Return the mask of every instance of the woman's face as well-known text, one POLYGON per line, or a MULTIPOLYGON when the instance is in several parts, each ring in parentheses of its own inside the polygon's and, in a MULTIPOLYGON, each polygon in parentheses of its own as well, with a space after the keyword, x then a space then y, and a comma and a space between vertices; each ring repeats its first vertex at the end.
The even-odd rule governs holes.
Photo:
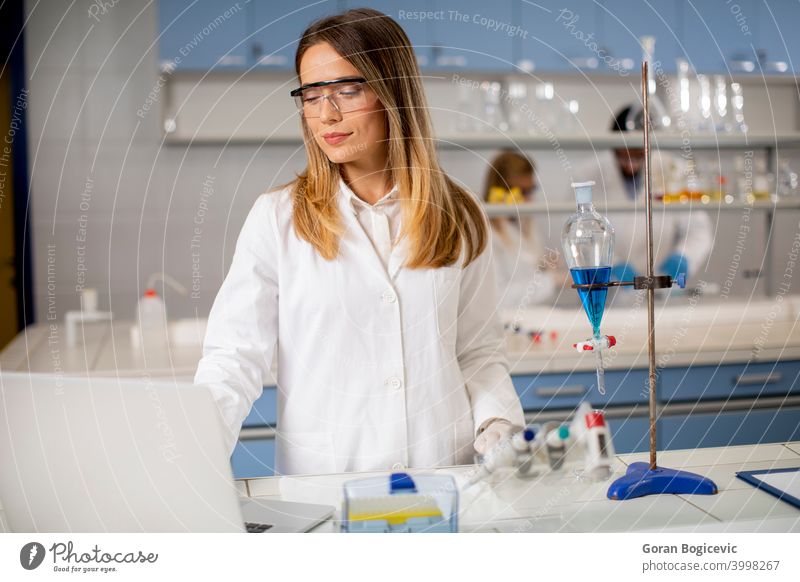
POLYGON ((513 174, 509 176, 507 180, 509 189, 515 187, 519 188, 522 194, 528 202, 533 199, 533 194, 537 186, 534 175, 531 171, 527 173, 513 174))
MULTIPOLYGON (((338 111, 330 99, 323 99, 318 117, 306 117, 306 122, 316 142, 331 161, 339 164, 356 162, 381 157, 385 159, 387 148, 387 132, 385 114, 382 105, 372 89, 366 83, 359 85, 366 93, 366 105, 358 110, 342 113, 338 111), (346 134, 343 138, 331 134, 346 134)), ((303 55, 300 65, 300 81, 303 85, 316 82, 351 77, 360 77, 361 73, 351 64, 340 56, 330 44, 324 42, 311 46, 303 55)), ((327 95, 336 90, 337 85, 322 89, 327 95)))

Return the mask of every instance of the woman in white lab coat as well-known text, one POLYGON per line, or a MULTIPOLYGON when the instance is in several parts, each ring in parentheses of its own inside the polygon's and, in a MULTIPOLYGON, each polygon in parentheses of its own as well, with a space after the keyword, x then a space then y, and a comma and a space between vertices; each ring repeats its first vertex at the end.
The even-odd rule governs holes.
MULTIPOLYGON (((606 213, 615 228, 615 262, 611 277, 617 280, 627 280, 646 273, 646 234, 644 208, 644 151, 640 148, 622 148, 598 152, 596 158, 579 173, 580 180, 592 180, 596 182, 595 203, 601 209, 606 204, 634 203, 637 211, 613 211, 606 213)), ((686 273, 688 278, 697 277, 704 269, 704 264, 713 247, 713 225, 707 212, 690 206, 685 212, 666 209, 664 205, 657 203, 653 207, 654 267, 657 273, 675 276, 679 273, 686 273)), ((658 139, 653 138, 651 157, 651 186, 655 199, 663 195, 668 189, 679 187, 681 181, 686 179, 686 165, 683 159, 656 150, 658 139)), ((612 121, 611 130, 622 132, 641 132, 642 114, 641 107, 629 106, 621 109, 612 121)))
POLYGON ((299 43, 295 63, 300 86, 295 92, 309 164, 293 183, 258 197, 242 228, 230 268, 212 308, 195 383, 210 386, 225 420, 232 452, 241 423, 260 394, 277 349, 278 417, 276 473, 287 474, 399 469, 471 462, 474 448, 481 451, 525 420, 501 349, 502 331, 496 315, 496 293, 486 219, 477 200, 444 174, 438 164, 420 73, 408 38, 396 21, 373 9, 356 9, 315 22, 305 31, 299 43))
MULTIPOLYGON (((495 217, 490 219, 494 262, 500 298, 500 306, 508 312, 516 312, 551 300, 557 287, 557 267, 561 264, 560 255, 555 249, 546 249, 537 231, 534 216, 525 215, 495 217)), ((535 165, 530 158, 514 150, 504 150, 491 161, 486 178, 484 201, 489 204, 513 205, 533 202, 536 186, 535 165)))

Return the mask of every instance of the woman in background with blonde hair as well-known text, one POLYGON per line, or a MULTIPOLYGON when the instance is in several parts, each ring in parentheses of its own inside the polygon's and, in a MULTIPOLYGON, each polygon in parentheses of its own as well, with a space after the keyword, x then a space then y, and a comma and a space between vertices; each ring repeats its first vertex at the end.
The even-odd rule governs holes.
POLYGON ((276 469, 278 474, 386 470, 470 463, 475 449, 482 452, 525 420, 502 350, 502 329, 496 315, 496 290, 488 241, 488 223, 477 199, 446 176, 439 166, 419 69, 407 35, 393 19, 373 9, 355 9, 314 22, 300 38, 295 64, 300 87, 292 91, 304 136, 308 165, 293 183, 258 197, 239 235, 233 262, 213 306, 195 382, 211 387, 229 431, 229 449, 233 449, 240 426, 262 389, 277 349, 278 419, 276 469))
MULTIPOLYGON (((546 249, 537 232, 534 217, 530 215, 513 215, 490 218, 492 234, 494 265, 499 290, 500 306, 506 311, 515 311, 552 300, 557 286, 555 272, 559 263, 558 251, 546 249)), ((486 179, 484 199, 488 204, 515 205, 533 202, 533 194, 537 187, 534 163, 530 158, 514 150, 504 150, 492 160, 486 179)))

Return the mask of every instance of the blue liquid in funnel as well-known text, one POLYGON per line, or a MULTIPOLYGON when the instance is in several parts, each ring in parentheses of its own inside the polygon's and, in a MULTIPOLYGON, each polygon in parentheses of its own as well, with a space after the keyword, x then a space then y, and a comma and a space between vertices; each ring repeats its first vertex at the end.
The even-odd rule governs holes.
MULTIPOLYGON (((597 338, 600 334, 600 324, 603 316, 607 293, 607 287, 589 290, 585 289, 578 289, 578 293, 580 297, 585 311, 589 319, 593 329, 593 335, 597 338)), ((603 267, 574 268, 570 269, 571 274, 574 284, 586 284, 609 283, 611 272, 611 266, 603 267)))

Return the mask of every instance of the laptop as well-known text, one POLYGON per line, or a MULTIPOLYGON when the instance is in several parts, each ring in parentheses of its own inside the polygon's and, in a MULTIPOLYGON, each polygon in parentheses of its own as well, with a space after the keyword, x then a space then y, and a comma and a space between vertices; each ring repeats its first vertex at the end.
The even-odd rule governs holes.
POLYGON ((212 396, 204 386, 166 380, 79 377, 1 372, 0 377, 0 502, 12 532, 303 532, 311 529, 332 515, 333 506, 242 498, 234 483, 222 431, 222 420, 212 396))

